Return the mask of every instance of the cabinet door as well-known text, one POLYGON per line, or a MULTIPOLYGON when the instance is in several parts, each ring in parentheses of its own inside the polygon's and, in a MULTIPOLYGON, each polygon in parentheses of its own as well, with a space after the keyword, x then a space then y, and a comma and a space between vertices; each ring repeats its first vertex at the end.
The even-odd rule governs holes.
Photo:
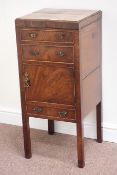
POLYGON ((53 66, 41 65, 30 65, 26 64, 28 65, 24 65, 23 70, 24 73, 23 74, 25 90, 25 97, 26 101, 35 101, 53 103, 64 104, 69 105, 73 105, 74 103, 74 82, 73 69, 71 68, 53 66))

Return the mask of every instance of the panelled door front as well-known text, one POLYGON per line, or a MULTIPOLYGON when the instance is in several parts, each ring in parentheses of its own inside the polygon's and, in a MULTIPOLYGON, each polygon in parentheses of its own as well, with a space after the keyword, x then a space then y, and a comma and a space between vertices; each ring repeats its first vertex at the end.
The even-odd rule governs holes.
POLYGON ((53 103, 70 105, 74 105, 74 73, 72 68, 70 67, 61 67, 54 65, 30 64, 24 64, 23 69, 23 74, 25 90, 25 97, 26 101, 35 101, 53 103))

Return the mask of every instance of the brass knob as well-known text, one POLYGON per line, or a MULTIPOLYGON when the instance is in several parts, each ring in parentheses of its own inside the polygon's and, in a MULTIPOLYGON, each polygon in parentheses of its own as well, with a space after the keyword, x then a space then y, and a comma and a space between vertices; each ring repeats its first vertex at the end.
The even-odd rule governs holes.
POLYGON ((34 38, 38 37, 37 36, 37 33, 29 33, 29 37, 34 38))
POLYGON ((66 111, 62 111, 58 112, 58 113, 61 118, 63 117, 66 117, 67 113, 66 111))
POLYGON ((39 55, 39 51, 33 50, 31 52, 30 50, 30 54, 33 56, 38 56, 39 55))
POLYGON ((33 112, 38 113, 42 112, 43 110, 43 109, 39 107, 36 107, 32 109, 33 112))
POLYGON ((30 81, 28 73, 26 72, 24 76, 24 87, 28 87, 27 88, 31 86, 30 83, 30 81))
POLYGON ((63 32, 60 36, 61 41, 63 38, 64 40, 65 35, 63 32))
POLYGON ((63 57, 65 55, 63 51, 59 51, 58 53, 57 51, 57 55, 61 57, 63 57))

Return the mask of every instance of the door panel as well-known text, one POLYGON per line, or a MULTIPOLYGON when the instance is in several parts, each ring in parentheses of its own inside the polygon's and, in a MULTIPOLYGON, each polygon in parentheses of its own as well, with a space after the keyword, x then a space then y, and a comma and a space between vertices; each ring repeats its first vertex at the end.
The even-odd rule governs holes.
POLYGON ((26 87, 25 90, 25 96, 27 101, 36 101, 52 103, 64 104, 69 105, 73 105, 74 103, 74 84, 73 69, 71 68, 62 68, 53 66, 41 65, 24 65, 24 76, 25 74, 27 75, 30 82, 29 83, 29 87, 26 87))

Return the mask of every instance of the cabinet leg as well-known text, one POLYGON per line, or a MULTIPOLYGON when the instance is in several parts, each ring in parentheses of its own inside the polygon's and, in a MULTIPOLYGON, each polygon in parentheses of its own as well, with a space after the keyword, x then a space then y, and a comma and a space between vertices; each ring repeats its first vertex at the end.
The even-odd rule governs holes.
POLYGON ((97 104, 96 108, 96 112, 97 124, 97 142, 102 143, 102 133, 101 120, 101 102, 97 104))
POLYGON ((85 166, 84 157, 84 140, 82 132, 82 125, 79 121, 77 124, 77 147, 78 161, 78 166, 79 168, 83 168, 85 166))
POLYGON ((30 159, 32 155, 31 150, 31 145, 30 132, 29 122, 29 118, 23 118, 23 132, 24 140, 24 144, 25 158, 29 159, 29 157, 30 159))
POLYGON ((54 120, 48 120, 48 133, 51 135, 55 134, 54 133, 54 120))

